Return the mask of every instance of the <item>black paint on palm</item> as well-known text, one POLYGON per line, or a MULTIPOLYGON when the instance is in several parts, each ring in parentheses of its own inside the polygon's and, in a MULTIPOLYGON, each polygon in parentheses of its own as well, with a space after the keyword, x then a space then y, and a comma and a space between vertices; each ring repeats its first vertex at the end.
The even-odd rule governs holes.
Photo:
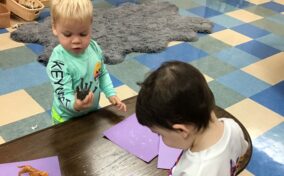
POLYGON ((86 82, 84 87, 84 80, 85 79, 81 78, 80 88, 78 85, 76 88, 77 98, 81 100, 84 100, 87 95, 88 95, 93 82, 91 81, 88 86, 88 82, 87 84, 86 82))

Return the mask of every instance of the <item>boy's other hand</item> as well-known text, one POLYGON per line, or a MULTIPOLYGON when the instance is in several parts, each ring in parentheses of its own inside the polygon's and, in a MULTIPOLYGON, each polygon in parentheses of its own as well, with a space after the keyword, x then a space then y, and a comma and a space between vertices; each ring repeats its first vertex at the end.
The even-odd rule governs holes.
POLYGON ((93 92, 90 91, 86 97, 82 100, 77 97, 77 93, 76 95, 76 99, 74 104, 74 108, 76 111, 80 111, 91 107, 93 103, 94 99, 94 95, 93 92))
POLYGON ((111 103, 116 106, 117 106, 118 110, 123 110, 125 113, 127 110, 127 109, 126 105, 122 102, 121 101, 117 96, 111 96, 108 98, 110 102, 111 103))

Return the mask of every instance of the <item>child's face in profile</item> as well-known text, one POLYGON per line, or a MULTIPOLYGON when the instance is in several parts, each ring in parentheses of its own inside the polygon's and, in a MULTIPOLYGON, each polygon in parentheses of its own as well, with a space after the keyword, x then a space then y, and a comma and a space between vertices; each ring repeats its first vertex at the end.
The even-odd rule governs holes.
POLYGON ((152 132, 153 132, 160 135, 161 136, 163 141, 167 146, 175 148, 183 149, 185 150, 190 148, 195 138, 195 128, 191 126, 187 125, 183 126, 188 129, 187 130, 186 132, 185 130, 178 128, 176 129, 174 125, 172 130, 160 127, 155 126, 150 128, 152 132))
POLYGON ((83 53, 85 50, 89 45, 91 38, 91 21, 87 21, 84 23, 70 20, 67 22, 64 21, 59 19, 53 25, 53 31, 54 35, 58 37, 59 43, 69 52, 76 55, 83 53))

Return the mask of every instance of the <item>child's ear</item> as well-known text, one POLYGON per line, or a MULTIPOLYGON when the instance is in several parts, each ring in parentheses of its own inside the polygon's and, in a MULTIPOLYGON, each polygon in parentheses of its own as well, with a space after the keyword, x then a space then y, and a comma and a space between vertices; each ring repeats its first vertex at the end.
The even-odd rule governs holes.
POLYGON ((187 138, 193 133, 194 129, 195 128, 191 125, 179 124, 175 124, 171 127, 177 132, 180 133, 183 137, 184 138, 186 139, 187 138))
POLYGON ((52 24, 52 31, 55 36, 57 36, 57 32, 55 28, 55 24, 53 22, 52 24))

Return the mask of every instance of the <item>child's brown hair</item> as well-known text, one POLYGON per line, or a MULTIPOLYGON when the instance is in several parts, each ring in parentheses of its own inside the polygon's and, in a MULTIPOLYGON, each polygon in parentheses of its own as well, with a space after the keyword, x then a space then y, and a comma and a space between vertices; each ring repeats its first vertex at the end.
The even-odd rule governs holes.
POLYGON ((214 96, 201 72, 190 64, 178 61, 164 62, 158 69, 154 71, 146 78, 144 82, 140 83, 141 87, 137 98, 136 113, 139 123, 149 127, 156 126, 171 129, 173 124, 194 124, 199 130, 207 127, 211 118, 211 113, 215 106, 214 96))

